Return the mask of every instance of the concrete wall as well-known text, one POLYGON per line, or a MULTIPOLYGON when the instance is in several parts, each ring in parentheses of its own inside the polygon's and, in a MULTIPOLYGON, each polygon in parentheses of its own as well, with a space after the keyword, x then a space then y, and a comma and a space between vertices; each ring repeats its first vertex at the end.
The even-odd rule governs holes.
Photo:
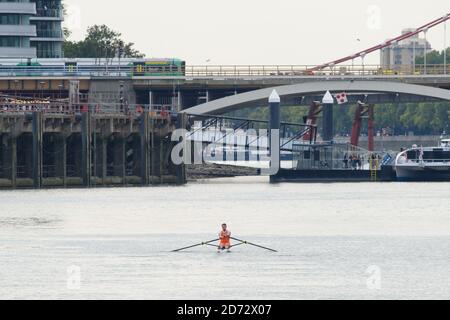
POLYGON ((136 104, 136 94, 131 80, 117 81, 119 80, 97 80, 95 81, 91 81, 90 84, 88 102, 96 104, 98 103, 107 104, 116 104, 120 103, 120 98, 123 97, 124 99, 124 103, 132 104, 136 104))

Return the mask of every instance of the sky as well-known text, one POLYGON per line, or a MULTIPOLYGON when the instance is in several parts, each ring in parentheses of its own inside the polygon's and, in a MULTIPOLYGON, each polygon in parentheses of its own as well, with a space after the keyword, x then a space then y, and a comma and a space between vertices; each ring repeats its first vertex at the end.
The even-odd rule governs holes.
MULTIPOLYGON (((450 12, 450 2, 446 0, 421 1, 405 0, 346 0, 334 1, 316 0, 312 1, 302 0, 144 0, 113 1, 109 0, 64 0, 68 15, 64 24, 73 31, 71 39, 78 40, 82 39, 88 26, 96 24, 106 24, 111 28, 122 33, 124 40, 135 43, 135 47, 149 57, 174 57, 186 60, 188 65, 246 65, 250 64, 293 65, 315 65, 331 61, 352 54, 400 34, 403 28, 411 27, 415 28, 450 12)), ((435 49, 443 50, 444 44, 444 27, 441 25, 429 31, 427 37, 435 49)), ((379 54, 375 53, 365 58, 366 64, 379 64, 379 54)), ((446 43, 450 46, 450 20, 449 23, 446 43)))

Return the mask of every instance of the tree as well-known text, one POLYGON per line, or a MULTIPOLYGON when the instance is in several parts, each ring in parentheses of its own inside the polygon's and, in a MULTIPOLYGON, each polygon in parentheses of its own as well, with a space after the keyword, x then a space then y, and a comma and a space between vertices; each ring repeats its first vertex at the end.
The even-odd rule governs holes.
MULTIPOLYGON (((410 131, 416 134, 430 135, 431 134, 440 134, 445 131, 449 133, 450 119, 450 104, 447 102, 429 102, 425 103, 411 103, 377 104, 375 107, 375 132, 385 128, 391 128, 393 134, 398 135, 402 135, 410 131)), ((355 113, 356 105, 346 104, 335 106, 334 117, 335 132, 338 134, 350 134, 355 113)), ((282 121, 294 123, 303 123, 303 117, 308 114, 309 106, 284 106, 281 110, 281 117, 282 121)), ((248 108, 231 112, 230 116, 260 120, 268 120, 268 107, 257 107, 255 108, 248 108)), ((362 133, 367 132, 367 121, 363 121, 362 126, 362 133)))
MULTIPOLYGON (((64 26, 62 28, 63 36, 65 40, 66 42, 72 33, 69 28, 68 28, 64 26)), ((67 14, 67 10, 64 3, 62 3, 61 6, 64 18, 67 14)))
MULTIPOLYGON (((434 50, 428 53, 427 54, 427 65, 440 65, 444 64, 444 50, 440 51, 434 50)), ((423 56, 419 56, 417 57, 416 58, 416 64, 420 65, 422 64, 423 66, 424 62, 424 58, 423 56)), ((447 48, 447 63, 449 63, 450 57, 450 48, 447 48)))
POLYGON ((407 104, 405 109, 400 116, 400 121, 405 130, 412 131, 418 134, 440 134, 447 129, 450 121, 450 106, 445 102, 437 102, 433 103, 422 103, 412 104, 414 103, 407 104))
POLYGON ((63 47, 65 57, 70 58, 112 58, 118 56, 119 53, 121 57, 128 58, 141 58, 146 56, 134 48, 134 43, 126 43, 121 37, 121 33, 115 31, 104 25, 95 25, 87 28, 87 34, 84 40, 78 41, 79 42, 66 40, 63 47))

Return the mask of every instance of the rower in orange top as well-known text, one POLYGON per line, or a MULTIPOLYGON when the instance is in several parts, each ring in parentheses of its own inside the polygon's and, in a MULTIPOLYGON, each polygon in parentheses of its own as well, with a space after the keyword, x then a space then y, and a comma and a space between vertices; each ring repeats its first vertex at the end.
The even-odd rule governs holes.
POLYGON ((231 232, 227 229, 227 224, 225 223, 223 224, 222 225, 222 229, 219 233, 219 237, 220 241, 218 250, 227 250, 229 251, 231 247, 230 240, 231 236, 231 232))

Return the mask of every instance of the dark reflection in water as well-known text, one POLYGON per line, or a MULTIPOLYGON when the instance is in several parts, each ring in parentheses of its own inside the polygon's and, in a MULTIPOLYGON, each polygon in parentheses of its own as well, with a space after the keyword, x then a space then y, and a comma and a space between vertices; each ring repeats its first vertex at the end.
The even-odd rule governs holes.
POLYGON ((0 228, 3 227, 38 227, 42 226, 49 227, 56 225, 61 220, 57 219, 53 219, 40 217, 3 217, 5 218, 0 218, 0 228))

